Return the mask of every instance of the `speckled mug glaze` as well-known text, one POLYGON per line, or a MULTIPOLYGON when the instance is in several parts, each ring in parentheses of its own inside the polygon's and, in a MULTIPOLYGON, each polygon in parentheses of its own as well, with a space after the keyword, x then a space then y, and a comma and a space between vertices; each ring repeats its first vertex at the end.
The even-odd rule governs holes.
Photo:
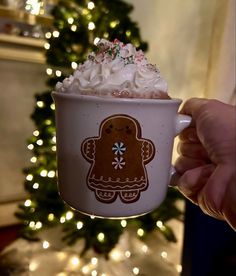
POLYGON ((75 209, 85 214, 107 218, 122 218, 138 216, 148 213, 159 206, 165 198, 170 178, 172 151, 175 136, 190 124, 191 117, 184 115, 178 114, 178 109, 182 101, 178 99, 165 100, 153 99, 124 99, 65 94, 53 92, 52 96, 55 102, 56 108, 57 159, 58 165, 58 186, 60 195, 65 202, 75 209))

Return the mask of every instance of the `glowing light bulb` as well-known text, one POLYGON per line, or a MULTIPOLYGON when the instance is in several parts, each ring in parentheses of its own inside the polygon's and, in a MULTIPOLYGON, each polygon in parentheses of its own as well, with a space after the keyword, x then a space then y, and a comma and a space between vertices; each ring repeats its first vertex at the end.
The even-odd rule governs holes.
POLYGON ((45 124, 47 125, 51 125, 52 121, 50 119, 46 119, 48 120, 45 120, 45 124))
POLYGON ((39 184, 38 183, 34 183, 32 187, 34 188, 32 189, 38 189, 39 188, 39 184))
POLYGON ((104 233, 100 232, 97 236, 98 241, 100 242, 104 242, 105 238, 105 237, 104 233))
POLYGON ((44 105, 43 101, 37 101, 37 103, 36 103, 39 108, 45 107, 44 106, 44 105))
POLYGON ((84 15, 88 15, 89 11, 89 10, 84 8, 82 11, 83 16, 84 15))
POLYGON ((33 156, 30 160, 32 163, 36 163, 37 161, 37 157, 33 156))
POLYGON ((178 264, 174 267, 176 267, 177 272, 181 273, 182 271, 182 265, 178 264))
POLYGON ((76 25, 72 25, 71 28, 71 29, 74 33, 77 29, 77 26, 76 25))
POLYGON ((66 220, 69 220, 73 218, 74 214, 72 211, 68 211, 66 214, 66 220))
POLYGON ((95 219, 95 216, 93 215, 90 216, 91 219, 95 219))
POLYGON ((97 36, 94 40, 94 45, 98 45, 97 44, 100 40, 99 36, 98 38, 97 36))
POLYGON ((41 171, 40 174, 42 177, 46 177, 48 172, 47 173, 47 169, 46 171, 45 169, 41 171))
POLYGON ((78 221, 76 225, 77 229, 79 230, 83 228, 83 223, 84 222, 78 221))
POLYGON ((139 273, 139 268, 138 267, 134 267, 133 269, 133 273, 134 275, 138 275, 139 273))
POLYGON ((74 18, 70 17, 71 18, 67 18, 69 19, 67 20, 69 24, 73 24, 74 20, 74 18))
POLYGON ((121 250, 115 249, 113 249, 110 253, 110 257, 115 261, 121 261, 122 259, 122 254, 121 250))
POLYGON ((166 228, 163 223, 162 221, 158 220, 156 223, 157 227, 160 228, 161 231, 165 231, 166 229, 166 228))
POLYGON ((142 247, 142 251, 145 253, 147 253, 148 249, 148 246, 147 245, 143 245, 142 247))
POLYGON ((29 271, 33 272, 36 271, 39 265, 39 263, 33 260, 33 261, 30 262, 29 267, 29 271))
POLYGON ((156 222, 156 226, 160 228, 163 226, 163 222, 159 220, 156 222))
POLYGON ((127 250, 126 252, 125 250, 125 257, 129 258, 131 256, 131 252, 127 250))
POLYGON ((42 139, 38 139, 36 142, 36 144, 40 146, 43 145, 43 140, 42 139))
POLYGON ((53 213, 50 213, 48 216, 48 220, 51 221, 53 221, 55 217, 53 213))
POLYGON ((42 246, 44 249, 48 249, 50 247, 50 243, 49 242, 45 240, 45 242, 44 240, 42 246))
POLYGON ((46 42, 44 45, 44 48, 47 50, 51 49, 50 48, 50 44, 46 42))
POLYGON ((88 27, 89 30, 94 30, 95 29, 95 25, 94 22, 89 22, 88 27))
POLYGON ((131 33, 131 31, 129 30, 126 31, 126 36, 129 37, 130 37, 131 33))
POLYGON ((29 226, 31 228, 35 228, 35 222, 34 221, 30 221, 29 226))
POLYGON ((73 256, 72 258, 71 256, 70 263, 73 264, 71 265, 75 267, 79 265, 80 263, 80 261, 78 257, 77 256, 73 256))
POLYGON ((61 224, 65 223, 66 219, 63 215, 60 219, 60 223, 63 223, 61 224))
POLYGON ((99 273, 95 270, 92 270, 91 272, 91 276, 97 276, 98 274, 99 273))
POLYGON ((63 73, 59 70, 55 70, 57 71, 55 73, 57 77, 60 77, 62 74, 63 73))
POLYGON ((33 133, 33 135, 37 137, 39 135, 39 131, 37 130, 36 129, 33 133))
POLYGON ((117 20, 110 22, 110 26, 111 28, 115 28, 120 22, 117 20))
POLYGON ((103 37, 107 39, 109 37, 109 33, 107 32, 106 31, 103 35, 103 37))
POLYGON ((86 264, 85 266, 83 266, 81 270, 82 270, 82 273, 87 274, 89 272, 89 268, 86 264))
POLYGON ((166 251, 162 251, 161 253, 161 257, 165 259, 166 259, 168 255, 166 251))
POLYGON ((34 145, 32 144, 30 144, 26 147, 30 150, 33 150, 34 149, 34 145))
POLYGON ((24 206, 29 207, 31 206, 32 202, 30 199, 28 199, 24 202, 24 206))
POLYGON ((72 69, 76 69, 78 66, 79 65, 75 62, 72 62, 71 65, 72 69))
POLYGON ((124 229, 127 225, 127 221, 125 220, 121 220, 121 225, 124 229))
POLYGON ((140 227, 137 231, 137 235, 141 237, 144 235, 144 230, 141 228, 140 227))
POLYGON ((98 261, 99 260, 95 257, 91 258, 91 261, 92 265, 97 265, 98 261))
POLYGON ((55 110, 55 104, 53 102, 50 106, 51 109, 54 110, 55 110))
POLYGON ((56 143, 56 136, 53 136, 52 138, 52 142, 55 143, 56 143))
POLYGON ((52 35, 51 32, 47 32, 45 35, 46 38, 49 39, 50 39, 52 35))
POLYGON ((41 13, 41 5, 40 1, 34 0, 26 0, 25 3, 25 9, 31 13, 32 14, 37 15, 41 13))
POLYGON ((54 30, 52 34, 54 38, 55 36, 56 38, 59 37, 60 34, 59 31, 55 30, 55 32, 54 30))
POLYGON ((50 178, 54 178, 56 174, 55 171, 52 170, 48 172, 47 176, 50 178))
POLYGON ((32 181, 33 179, 33 175, 32 174, 28 174, 26 177, 27 182, 28 181, 32 181))
POLYGON ((52 75, 53 71, 51 68, 47 68, 46 71, 47 75, 52 75))
POLYGON ((37 223, 36 221, 35 228, 38 229, 42 228, 42 222, 38 221, 37 223))
POLYGON ((91 1, 87 3, 89 4, 87 6, 89 10, 90 8, 90 10, 94 9, 95 5, 94 2, 91 1))
POLYGON ((52 146, 51 148, 53 152, 54 151, 55 153, 56 149, 56 146, 52 146))

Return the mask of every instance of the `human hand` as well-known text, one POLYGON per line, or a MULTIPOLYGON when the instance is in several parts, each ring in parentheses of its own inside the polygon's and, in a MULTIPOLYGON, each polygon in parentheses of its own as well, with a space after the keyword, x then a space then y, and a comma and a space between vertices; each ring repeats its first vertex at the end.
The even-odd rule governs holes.
POLYGON ((236 110, 235 106, 225 104, 215 100, 200 99, 194 98, 189 100, 185 103, 181 112, 192 116, 192 122, 191 126, 183 131, 179 136, 180 140, 178 146, 178 152, 180 155, 176 162, 175 167, 178 174, 174 184, 178 186, 179 190, 189 199, 196 204, 207 214, 218 219, 225 220, 236 230, 236 110))

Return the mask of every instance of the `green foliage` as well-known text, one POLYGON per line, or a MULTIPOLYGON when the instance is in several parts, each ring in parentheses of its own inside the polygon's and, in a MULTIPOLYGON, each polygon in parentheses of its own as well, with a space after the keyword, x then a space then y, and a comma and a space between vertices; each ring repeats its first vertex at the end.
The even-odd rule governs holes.
POLYGON ((48 64, 59 67, 65 67, 70 68, 71 62, 75 62, 79 63, 84 61, 87 57, 87 53, 91 51, 95 48, 94 43, 94 38, 105 38, 112 41, 116 38, 125 43, 130 42, 142 50, 147 50, 147 43, 141 40, 139 29, 136 23, 131 20, 129 15, 133 9, 131 5, 119 0, 112 1, 108 0, 97 0, 95 4, 96 6, 91 11, 87 7, 88 1, 76 1, 70 0, 68 1, 60 1, 53 12, 55 18, 54 25, 55 27, 60 33, 59 37, 52 36, 49 40, 51 46, 46 55, 48 64), (90 22, 94 22, 95 28, 89 31, 88 27, 90 22))
MULTIPOLYGON (((116 245, 120 236, 125 229, 119 220, 92 219, 73 210, 63 202, 59 196, 57 188, 57 181, 55 173, 57 168, 56 161, 56 152, 54 107, 51 92, 56 83, 72 72, 71 62, 79 63, 84 61, 89 51, 94 50, 94 38, 105 38, 112 41, 116 38, 125 43, 130 42, 143 50, 147 50, 147 43, 142 41, 137 24, 130 19, 130 13, 134 7, 120 0, 94 0, 95 6, 92 10, 87 8, 88 1, 82 0, 59 1, 53 12, 55 32, 48 39, 50 47, 46 52, 47 64, 53 70, 48 79, 47 84, 50 90, 40 93, 35 96, 36 103, 31 117, 37 129, 28 141, 28 145, 34 158, 32 165, 24 169, 25 179, 25 189, 29 195, 28 201, 20 205, 16 215, 23 223, 22 236, 30 240, 36 240, 38 232, 48 227, 53 227, 60 224, 63 228, 65 242, 72 245, 79 239, 85 239, 85 246, 82 255, 91 248, 107 257, 112 248, 116 245), (95 28, 89 31, 88 27, 90 22, 94 23, 95 28), (104 233, 104 239, 99 239, 99 233, 104 233), (60 70, 61 74, 56 74, 56 70, 60 70)), ((141 238, 153 231, 159 231, 170 241, 176 241, 174 233, 166 224, 171 218, 179 218, 181 214, 180 210, 176 207, 176 202, 180 197, 176 190, 170 188, 166 200, 159 208, 144 216, 134 219, 127 220, 127 227, 142 228, 145 234, 141 238), (156 221, 161 221, 164 227, 157 227, 156 221)))

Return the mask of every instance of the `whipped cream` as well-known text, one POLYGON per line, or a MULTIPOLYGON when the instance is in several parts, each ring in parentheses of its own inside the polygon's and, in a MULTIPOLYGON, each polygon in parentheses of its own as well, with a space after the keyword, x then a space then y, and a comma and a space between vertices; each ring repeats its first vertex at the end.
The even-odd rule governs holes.
POLYGON ((72 94, 90 95, 116 97, 135 98, 170 98, 167 93, 167 82, 162 78, 158 69, 155 65, 149 63, 141 50, 137 50, 132 44, 125 44, 116 39, 112 42, 102 39, 97 43, 98 50, 89 54, 87 59, 83 64, 79 64, 77 68, 72 75, 64 79, 62 83, 58 82, 55 89, 58 92, 72 94))

